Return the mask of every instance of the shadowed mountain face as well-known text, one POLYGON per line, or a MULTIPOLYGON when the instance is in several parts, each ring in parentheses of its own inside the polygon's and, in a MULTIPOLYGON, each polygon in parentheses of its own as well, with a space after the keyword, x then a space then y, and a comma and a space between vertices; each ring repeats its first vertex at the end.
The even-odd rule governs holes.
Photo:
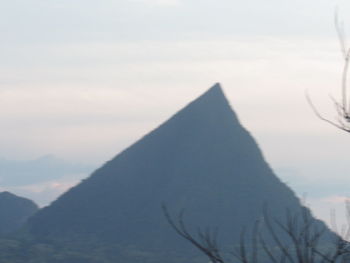
POLYGON ((97 170, 87 179, 31 218, 27 227, 35 237, 58 237, 64 240, 86 237, 145 249, 176 250, 191 247, 175 234, 165 220, 161 210, 161 203, 165 204, 175 216, 181 209, 185 209, 185 220, 189 226, 219 226, 221 240, 226 244, 237 241, 243 226, 251 226, 255 220, 262 216, 262 206, 266 203, 273 216, 280 219, 285 217, 286 208, 298 212, 302 206, 291 190, 276 177, 263 158, 262 154, 252 137, 240 124, 235 114, 230 107, 218 83, 197 99, 184 108, 163 124, 97 170))
POLYGON ((0 195, 0 234, 7 234, 13 232, 22 226, 30 216, 32 216, 38 209, 37 205, 32 201, 28 199, 17 196, 8 192, 1 192, 0 195))

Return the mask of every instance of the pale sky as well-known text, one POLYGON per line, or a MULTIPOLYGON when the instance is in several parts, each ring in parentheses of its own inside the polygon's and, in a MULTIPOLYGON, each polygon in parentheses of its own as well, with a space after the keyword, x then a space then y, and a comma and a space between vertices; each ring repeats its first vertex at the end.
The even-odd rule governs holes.
MULTIPOLYGON (((317 119, 306 102, 304 94, 307 89, 321 111, 331 118, 335 115, 329 95, 339 96, 342 61, 333 21, 336 5, 350 35, 350 1, 322 0, 249 0, 245 1, 227 0, 102 0, 98 1, 2 0, 0 8, 0 68, 2 72, 0 76, 0 157, 8 159, 33 159, 46 154, 53 154, 67 160, 98 165, 106 161, 165 120, 216 82, 221 83, 228 98, 243 124, 256 139, 271 166, 300 196, 306 193, 308 201, 318 216, 328 220, 331 207, 340 207, 350 192, 350 172, 348 152, 350 144, 350 135, 335 129, 317 119)), ((47 183, 28 186, 26 191, 48 191, 54 184, 60 193, 73 183, 71 179, 64 177, 60 182, 53 181, 47 189, 47 183)))

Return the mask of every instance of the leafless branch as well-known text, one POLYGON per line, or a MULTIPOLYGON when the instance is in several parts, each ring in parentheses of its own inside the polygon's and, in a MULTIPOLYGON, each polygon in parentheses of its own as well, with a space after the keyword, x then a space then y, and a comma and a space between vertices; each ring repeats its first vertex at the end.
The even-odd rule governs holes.
MULTIPOLYGON (((263 209, 263 222, 257 220, 252 228, 250 241, 247 238, 249 232, 245 229, 241 232, 239 247, 231 253, 240 263, 266 263, 267 261, 273 263, 349 263, 350 249, 349 243, 338 235, 334 235, 334 241, 331 248, 326 249, 320 244, 327 227, 319 227, 318 221, 312 217, 307 208, 302 207, 300 213, 292 213, 286 209, 286 217, 283 221, 270 218, 267 207, 263 209), (269 239, 269 244, 265 241, 269 239)), ((225 263, 217 242, 217 231, 205 230, 198 229, 196 236, 190 233, 187 229, 183 219, 183 211, 178 215, 177 223, 173 219, 164 205, 163 212, 168 222, 177 233, 188 241, 206 255, 212 263, 225 263)), ((348 212, 350 217, 350 203, 347 203, 348 212)))
POLYGON ((208 257, 212 263, 225 263, 218 246, 217 239, 218 232, 217 229, 212 230, 208 228, 204 231, 202 229, 198 229, 197 238, 192 234, 188 231, 185 223, 183 219, 184 214, 184 210, 181 211, 178 216, 177 222, 176 223, 170 215, 166 206, 162 204, 163 213, 166 219, 172 228, 182 237, 188 241, 208 257))
POLYGON ((342 55, 344 62, 342 72, 342 77, 340 97, 339 101, 333 98, 331 98, 335 108, 337 116, 334 121, 325 117, 320 113, 307 92, 305 95, 308 103, 312 109, 315 115, 320 119, 332 125, 337 128, 342 130, 346 132, 350 132, 350 99, 348 95, 348 75, 350 59, 350 49, 346 42, 346 38, 345 33, 343 22, 339 20, 337 11, 335 14, 335 27, 338 38, 340 45, 342 55))

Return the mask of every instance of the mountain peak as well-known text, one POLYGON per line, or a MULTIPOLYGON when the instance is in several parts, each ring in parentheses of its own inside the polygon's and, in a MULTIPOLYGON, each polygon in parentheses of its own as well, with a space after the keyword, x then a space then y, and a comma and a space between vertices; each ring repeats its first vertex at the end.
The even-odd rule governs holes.
POLYGON ((220 129, 224 129, 225 126, 230 123, 236 126, 240 126, 239 121, 224 93, 220 83, 216 83, 210 88, 205 92, 187 105, 161 126, 167 125, 176 121, 176 127, 181 129, 185 128, 191 128, 192 131, 196 131, 200 127, 203 129, 209 128, 205 126, 214 126, 220 129), (184 123, 184 121, 178 122, 179 119, 184 119, 188 120, 184 123))
POLYGON ((216 83, 211 87, 208 89, 206 93, 218 93, 216 94, 220 93, 223 94, 223 92, 221 84, 218 82, 216 83))
POLYGON ((4 192, 0 192, 0 199, 14 199, 19 198, 18 196, 12 193, 7 191, 2 191, 4 192))
POLYGON ((204 93, 195 100, 195 101, 200 100, 204 98, 209 98, 212 100, 210 101, 224 99, 226 100, 223 90, 220 84, 221 83, 216 83, 204 93))

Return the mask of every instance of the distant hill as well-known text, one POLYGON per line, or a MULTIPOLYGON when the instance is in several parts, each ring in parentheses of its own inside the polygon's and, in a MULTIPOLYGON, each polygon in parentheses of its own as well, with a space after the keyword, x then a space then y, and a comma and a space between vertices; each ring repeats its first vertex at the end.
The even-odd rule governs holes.
MULTIPOLYGON (((118 246, 113 253, 119 253, 124 262, 156 262, 147 260, 151 253, 164 256, 160 262, 171 258, 175 263, 177 258, 198 254, 196 250, 175 234, 164 218, 160 205, 164 202, 175 215, 182 209, 186 209, 186 221, 190 229, 197 229, 197 226, 218 226, 221 231, 220 238, 223 246, 231 246, 237 243, 243 227, 251 227, 256 220, 262 217, 262 206, 267 203, 274 219, 285 220, 286 208, 292 213, 299 212, 302 206, 292 190, 278 179, 266 162, 258 146, 250 134, 242 127, 224 95, 221 86, 217 84, 153 131, 119 154, 96 171, 87 179, 64 194, 49 206, 44 208, 29 219, 26 228, 30 235, 41 242, 59 241, 65 244, 72 242, 82 247, 92 244, 106 244, 118 246)), ((324 226, 322 222, 317 221, 320 226, 324 226)), ((87 250, 86 255, 91 251, 87 250)))
POLYGON ((0 178, 1 186, 16 186, 32 184, 57 179, 63 176, 68 174, 87 173, 91 172, 95 167, 91 165, 72 163, 58 158, 52 155, 48 155, 32 160, 14 160, 0 159, 0 178))
POLYGON ((25 223, 28 218, 34 214, 38 210, 38 206, 32 201, 28 199, 20 197, 8 192, 1 192, 0 195, 0 234, 8 234, 15 231, 21 227, 25 223))

